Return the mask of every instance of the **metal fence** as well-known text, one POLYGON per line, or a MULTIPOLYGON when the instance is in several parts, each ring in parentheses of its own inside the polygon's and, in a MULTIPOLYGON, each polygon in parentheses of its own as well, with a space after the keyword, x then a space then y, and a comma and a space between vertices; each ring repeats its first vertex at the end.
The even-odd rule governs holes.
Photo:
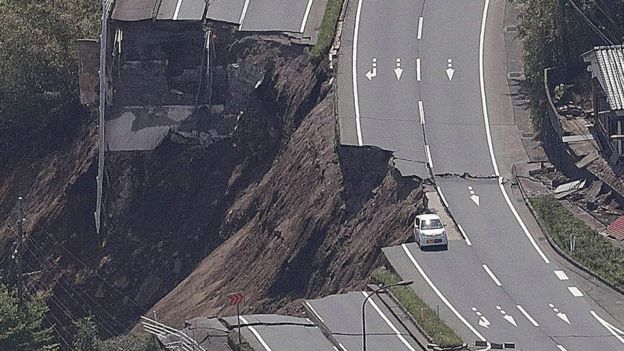
POLYGON ((197 341, 181 331, 152 319, 142 316, 141 321, 145 331, 156 336, 166 349, 176 351, 206 351, 202 346, 197 343, 197 341))

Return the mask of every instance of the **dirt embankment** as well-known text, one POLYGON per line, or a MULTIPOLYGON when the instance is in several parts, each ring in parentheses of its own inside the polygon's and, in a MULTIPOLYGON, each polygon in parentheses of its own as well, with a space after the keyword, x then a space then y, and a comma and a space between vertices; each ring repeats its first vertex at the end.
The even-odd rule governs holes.
MULTIPOLYGON (((16 189, 25 190, 29 218, 28 269, 43 271, 29 282, 30 290, 52 287, 51 309, 55 319, 65 325, 72 318, 93 313, 105 333, 115 334, 132 325, 140 315, 155 312, 159 319, 175 324, 194 316, 216 313, 224 304, 225 293, 246 291, 246 312, 294 311, 298 298, 318 296, 363 286, 370 271, 381 262, 381 247, 407 240, 411 215, 425 207, 420 180, 404 179, 389 164, 391 154, 377 149, 340 147, 337 140, 334 87, 328 84, 325 69, 309 62, 302 48, 281 45, 276 42, 241 38, 226 46, 228 55, 220 60, 238 63, 236 76, 230 76, 229 97, 232 102, 225 110, 242 111, 233 138, 204 148, 179 145, 167 141, 152 153, 110 153, 107 162, 103 236, 97 237, 92 223, 95 186, 93 124, 77 119, 72 120, 83 127, 62 147, 40 160, 35 159, 1 179, 2 203, 3 238, 12 235, 6 225, 14 221, 9 216, 16 189), (26 183, 20 174, 34 180, 26 183)), ((5 252, 3 266, 10 266, 5 252)))

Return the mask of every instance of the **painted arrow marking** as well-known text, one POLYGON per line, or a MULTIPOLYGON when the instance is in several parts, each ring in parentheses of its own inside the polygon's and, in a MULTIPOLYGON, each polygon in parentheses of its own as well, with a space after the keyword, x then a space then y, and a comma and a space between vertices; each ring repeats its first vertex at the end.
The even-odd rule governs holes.
POLYGON ((500 311, 503 316, 503 318, 516 327, 517 327, 517 324, 513 316, 507 314, 500 306, 496 306, 496 309, 500 311))
POLYGON ((476 307, 473 307, 472 309, 479 318, 479 322, 478 323, 481 327, 488 328, 491 323, 488 321, 486 317, 482 315, 482 313, 478 311, 476 307))
POLYGON ((366 75, 366 76, 368 80, 372 80, 372 78, 376 77, 377 73, 377 67, 376 69, 377 62, 376 58, 373 58, 372 61, 372 70, 367 72, 366 75))
POLYGON ((570 325, 570 322, 566 314, 561 312, 559 312, 561 311, 552 304, 549 304, 550 309, 551 308, 558 318, 562 319, 565 322, 570 325))
POLYGON ((402 59, 398 58, 396 60, 396 67, 394 70, 397 80, 400 80, 403 72, 403 70, 401 67, 401 60, 402 59))
POLYGON ((478 207, 480 204, 480 197, 477 195, 475 193, 472 187, 473 186, 468 186, 468 189, 470 193, 470 198, 478 207))
POLYGON ((447 76, 450 82, 452 80, 454 75, 455 69, 453 68, 452 59, 450 58, 449 57, 446 72, 447 76))

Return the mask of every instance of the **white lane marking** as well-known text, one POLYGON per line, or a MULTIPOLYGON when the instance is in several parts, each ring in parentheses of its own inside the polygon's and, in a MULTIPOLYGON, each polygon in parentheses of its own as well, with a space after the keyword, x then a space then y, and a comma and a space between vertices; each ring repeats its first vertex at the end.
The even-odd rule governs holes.
MULTIPOLYGON (((402 343, 411 351, 416 351, 407 341, 399 331, 391 322, 388 318, 381 310, 373 300, 372 297, 369 301, 370 305, 373 307, 386 323, 393 331, 402 343)), ((363 290, 362 294, 366 297, 370 296, 365 292, 363 290)))
POLYGON ((505 312, 500 306, 496 306, 496 310, 497 308, 503 316, 503 318, 516 327, 517 327, 517 324, 513 316, 510 315, 505 312))
POLYGON ((568 289, 572 294, 573 296, 578 297, 582 297, 583 295, 583 293, 576 287, 568 287, 568 289))
POLYGON ((528 313, 521 305, 518 305, 516 306, 520 311, 535 327, 539 327, 539 325, 528 313))
POLYGON ((433 169, 433 163, 432 159, 429 145, 425 145, 425 150, 427 155, 428 163, 430 168, 433 169))
POLYGON ((304 301, 305 305, 312 311, 322 324, 324 321, 320 315, 312 306, 308 301, 304 301))
POLYGON ((358 145, 361 146, 363 145, 360 117, 359 102, 358 90, 357 75, 357 51, 359 32, 359 26, 361 14, 362 4, 363 0, 358 0, 355 23, 354 37, 352 59, 352 75, 353 83, 354 105, 356 122, 356 126, 358 145))
POLYGON ((561 345, 557 345, 557 348, 561 351, 568 351, 561 345))
POLYGON ((501 283, 493 273, 487 265, 483 264, 482 266, 487 273, 492 279, 496 284, 497 286, 501 287, 502 285, 501 283))
POLYGON ((345 346, 341 343, 338 343, 338 344, 343 351, 348 351, 345 346))
POLYGON ((449 207, 448 202, 447 202, 445 197, 442 192, 441 188, 438 186, 436 187, 439 195, 442 201, 446 208, 448 208, 449 207))
POLYGON ((421 126, 425 124, 425 118, 423 101, 419 100, 418 102, 418 106, 419 112, 421 126))
POLYGON ((245 1, 241 15, 239 19, 239 29, 242 27, 244 19, 245 19, 246 14, 249 4, 250 0, 245 0, 245 1))
POLYGON ((459 229, 461 233, 465 240, 465 241, 468 246, 472 246, 472 244, 466 233, 463 228, 460 224, 457 224, 457 226, 459 229))
POLYGON ((417 269, 419 273, 440 299, 453 313, 471 332, 481 340, 483 341, 487 340, 460 314, 434 284, 426 274, 417 262, 405 244, 401 244, 404 250, 408 257, 417 269))
MULTIPOLYGON (((267 351, 272 351, 272 350, 267 344, 254 327, 248 325, 247 327, 257 339, 265 349, 267 351)), ((246 319, 242 316, 240 316, 241 322, 242 320, 245 324, 249 324, 246 319)))
POLYGON ((554 272, 557 277, 561 280, 569 280, 569 278, 564 271, 560 270, 555 270, 554 272))
POLYGON ((305 28, 308 18, 311 8, 313 1, 314 0, 308 0, 307 6, 305 11, 303 19, 301 25, 300 29, 300 33, 303 33, 305 29, 305 28))
POLYGON ((502 179, 500 175, 493 148, 487 105, 487 101, 485 91, 484 66, 484 47, 486 24, 490 0, 485 0, 482 18, 479 48, 479 70, 480 86, 482 102, 482 107, 486 132, 486 136, 492 164, 496 175, 499 179, 499 187, 506 201, 514 216, 532 245, 544 261, 545 263, 549 264, 550 262, 546 256, 537 244, 513 205, 504 187, 502 179))
POLYGON ((422 37, 423 21, 423 16, 419 17, 418 28, 417 34, 417 38, 419 41, 422 37))
POLYGON ((614 336, 622 343, 624 344, 624 339, 623 337, 617 334, 624 334, 624 332, 620 330, 604 320, 593 311, 590 311, 590 312, 598 322, 614 336))
POLYGON ((570 322, 566 314, 562 312, 552 304, 549 304, 550 309, 551 308, 558 318, 562 319, 565 322, 570 325, 570 322))
POLYGON ((421 81, 421 59, 419 58, 417 58, 416 63, 416 69, 417 81, 421 81))
POLYGON ((174 13, 173 18, 173 20, 177 20, 181 6, 182 2, 182 0, 178 0, 174 13))

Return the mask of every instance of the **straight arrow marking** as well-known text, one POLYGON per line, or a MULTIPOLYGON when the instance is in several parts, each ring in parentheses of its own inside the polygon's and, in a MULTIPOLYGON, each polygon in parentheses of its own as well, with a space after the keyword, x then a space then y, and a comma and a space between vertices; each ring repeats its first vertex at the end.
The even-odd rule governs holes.
POLYGON ((394 70, 397 80, 400 80, 401 76, 402 76, 403 70, 401 67, 401 60, 402 59, 398 58, 396 60, 396 67, 394 70))

